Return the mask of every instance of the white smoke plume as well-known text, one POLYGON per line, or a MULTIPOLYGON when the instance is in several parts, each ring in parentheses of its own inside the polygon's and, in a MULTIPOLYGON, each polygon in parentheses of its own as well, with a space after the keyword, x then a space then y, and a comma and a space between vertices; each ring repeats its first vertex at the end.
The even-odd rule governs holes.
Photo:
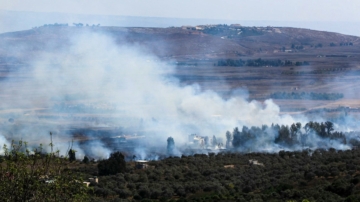
MULTIPOLYGON (((1 109, 10 109, 2 114, 4 135, 9 139, 14 138, 23 139, 33 143, 46 143, 50 140, 48 131, 54 131, 53 140, 56 148, 64 153, 68 150, 72 135, 60 132, 73 127, 81 128, 92 127, 109 127, 138 128, 142 119, 141 130, 151 131, 152 140, 148 144, 159 145, 165 149, 167 137, 172 136, 175 140, 177 146, 186 143, 189 134, 194 133, 206 136, 225 136, 225 132, 244 125, 253 126, 276 123, 283 124, 290 124, 296 122, 291 116, 279 116, 280 108, 271 100, 267 100, 263 103, 255 101, 247 101, 245 97, 237 96, 226 99, 211 91, 202 91, 198 85, 181 85, 177 79, 168 75, 175 73, 175 67, 161 61, 138 46, 123 44, 118 44, 110 37, 104 34, 94 33, 83 33, 72 37, 70 45, 35 57, 26 73, 15 72, 14 75, 8 75, 8 79, 4 82, 1 94, 7 96, 0 105, 1 109), (68 110, 81 106, 82 111, 81 116, 86 117, 106 117, 106 121, 92 121, 88 122, 74 121, 73 117, 78 115, 68 110), (63 104, 68 108, 56 109, 63 104), (14 122, 10 123, 7 118, 14 118, 14 122)), ((95 142, 84 151, 76 141, 73 146, 79 158, 86 154, 98 158, 105 158, 111 153, 104 144, 95 142)))

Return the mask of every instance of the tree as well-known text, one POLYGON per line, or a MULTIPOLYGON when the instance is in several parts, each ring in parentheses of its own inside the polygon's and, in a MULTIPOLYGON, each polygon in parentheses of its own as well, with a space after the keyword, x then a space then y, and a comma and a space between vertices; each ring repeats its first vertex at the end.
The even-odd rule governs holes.
POLYGON ((110 157, 108 159, 99 161, 98 166, 98 171, 99 175, 115 175, 113 174, 124 172, 126 169, 126 163, 123 154, 119 152, 113 152, 115 153, 111 153, 110 157))
POLYGON ((90 159, 86 156, 85 155, 82 161, 83 163, 88 164, 90 160, 88 160, 90 159))
POLYGON ((215 136, 215 134, 212 139, 212 146, 215 147, 217 146, 217 140, 215 136))
POLYGON ((277 143, 284 144, 288 146, 292 146, 293 141, 292 140, 290 133, 289 127, 287 126, 282 125, 278 133, 279 133, 278 137, 275 139, 275 143, 277 143))
POLYGON ((310 122, 306 123, 304 127, 305 131, 306 134, 310 134, 309 133, 313 128, 313 123, 311 120, 310 122))
POLYGON ((233 134, 232 133, 233 137, 232 143, 234 147, 239 147, 241 144, 241 134, 237 126, 235 129, 234 127, 233 134))
POLYGON ((333 123, 329 121, 327 121, 326 120, 325 125, 327 131, 327 135, 330 136, 331 131, 333 131, 334 130, 333 125, 333 123))
POLYGON ((174 139, 171 137, 170 136, 167 140, 167 151, 168 155, 172 155, 174 154, 175 144, 174 139))
POLYGON ((76 150, 71 149, 68 151, 69 161, 72 162, 76 160, 75 151, 76 150))
POLYGON ((209 137, 207 136, 205 136, 204 141, 205 147, 208 147, 209 145, 209 137))
POLYGON ((226 137, 227 141, 226 144, 226 148, 230 148, 230 145, 232 137, 231 133, 228 131, 226 133, 226 137))

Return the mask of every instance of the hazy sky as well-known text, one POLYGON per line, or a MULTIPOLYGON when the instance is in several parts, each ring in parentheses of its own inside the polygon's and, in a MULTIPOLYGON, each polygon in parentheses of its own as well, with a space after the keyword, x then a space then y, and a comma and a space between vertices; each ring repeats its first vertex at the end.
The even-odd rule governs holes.
POLYGON ((328 31, 360 36, 360 0, 354 0, 235 0, 117 0, 0 0, 0 33, 30 29, 34 27, 41 26, 45 24, 62 23, 67 23, 71 25, 75 22, 89 24, 101 24, 102 26, 143 27, 163 27, 189 25, 212 24, 229 24, 238 23, 245 26, 273 26, 306 28, 323 31, 328 31))
POLYGON ((56 1, 44 0, 0 0, 0 9, 7 10, 49 12, 59 12, 85 14, 118 15, 137 16, 160 17, 191 18, 206 18, 236 20, 257 20, 280 21, 360 21, 360 0, 220 0, 123 0, 60 0, 56 1))

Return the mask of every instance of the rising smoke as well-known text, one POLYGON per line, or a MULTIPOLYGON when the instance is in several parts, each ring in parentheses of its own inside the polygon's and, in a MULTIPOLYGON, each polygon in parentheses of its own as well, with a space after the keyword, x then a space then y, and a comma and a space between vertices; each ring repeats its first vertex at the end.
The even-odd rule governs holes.
MULTIPOLYGON (((129 129, 132 135, 138 130, 143 130, 147 136, 147 145, 166 149, 166 139, 170 136, 174 138, 177 148, 187 143, 189 134, 195 133, 204 136, 217 136, 224 137, 227 130, 231 131, 234 127, 270 125, 276 123, 289 125, 298 121, 305 123, 306 119, 296 120, 288 115, 280 115, 280 109, 271 99, 264 102, 248 101, 246 97, 235 93, 231 98, 225 99, 212 91, 203 91, 199 85, 181 85, 178 80, 170 75, 175 74, 175 67, 161 61, 144 50, 140 46, 116 43, 113 39, 105 34, 84 32, 75 36, 71 36, 71 45, 56 50, 50 49, 46 53, 39 55, 32 59, 27 73, 15 72, 9 75, 2 85, 1 94, 4 98, 0 105, 1 109, 6 109, 2 114, 3 124, 0 140, 2 144, 12 139, 17 140, 21 139, 26 140, 35 145, 39 143, 45 144, 50 141, 48 132, 52 131, 55 147, 64 153, 69 149, 69 144, 73 138, 71 134, 63 132, 75 128, 118 127, 129 129), (73 118, 77 116, 88 117, 89 121, 80 121, 73 118), (98 117, 104 117, 104 121, 96 121, 98 117), (13 118, 13 123, 7 120, 13 118)), ((90 144, 80 144, 75 141, 72 146, 77 152, 77 157, 88 155, 94 158, 107 158, 111 151, 103 142, 94 138, 90 144)), ((275 134, 257 141, 257 145, 264 142, 270 152, 276 146, 267 144, 275 139, 275 134)), ((133 151, 146 159, 146 152, 141 144, 133 151)))

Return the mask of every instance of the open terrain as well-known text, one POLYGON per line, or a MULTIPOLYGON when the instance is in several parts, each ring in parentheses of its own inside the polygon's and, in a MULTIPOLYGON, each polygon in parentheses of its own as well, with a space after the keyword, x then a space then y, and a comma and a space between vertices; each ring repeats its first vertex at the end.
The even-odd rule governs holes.
MULTIPOLYGON (((229 97, 230 93, 239 88, 246 89, 249 93, 249 99, 263 100, 269 98, 271 93, 278 92, 287 92, 342 93, 344 98, 336 100, 294 100, 274 99, 284 113, 304 113, 316 109, 328 108, 351 107, 350 112, 356 112, 360 105, 356 100, 360 98, 359 90, 360 74, 359 58, 360 50, 360 38, 341 34, 304 29, 280 27, 243 27, 239 25, 210 25, 194 27, 145 28, 137 27, 129 28, 121 27, 77 27, 48 25, 24 31, 0 34, 0 62, 1 78, 7 78, 9 72, 18 72, 10 75, 21 80, 27 77, 26 69, 29 60, 49 50, 60 51, 68 45, 72 36, 85 32, 104 33, 113 37, 118 44, 133 44, 152 54, 156 55, 159 59, 177 65, 176 77, 183 83, 198 83, 205 90, 210 89, 229 97), (292 61, 292 65, 273 66, 269 65, 249 66, 228 66, 218 65, 219 60, 255 60, 259 58, 271 61, 275 60, 292 61), (295 65, 295 62, 308 62, 307 66, 295 65)), ((4 99, 12 99, 7 95, 0 95, 4 99)), ((14 84, 14 88, 19 87, 14 84)))

